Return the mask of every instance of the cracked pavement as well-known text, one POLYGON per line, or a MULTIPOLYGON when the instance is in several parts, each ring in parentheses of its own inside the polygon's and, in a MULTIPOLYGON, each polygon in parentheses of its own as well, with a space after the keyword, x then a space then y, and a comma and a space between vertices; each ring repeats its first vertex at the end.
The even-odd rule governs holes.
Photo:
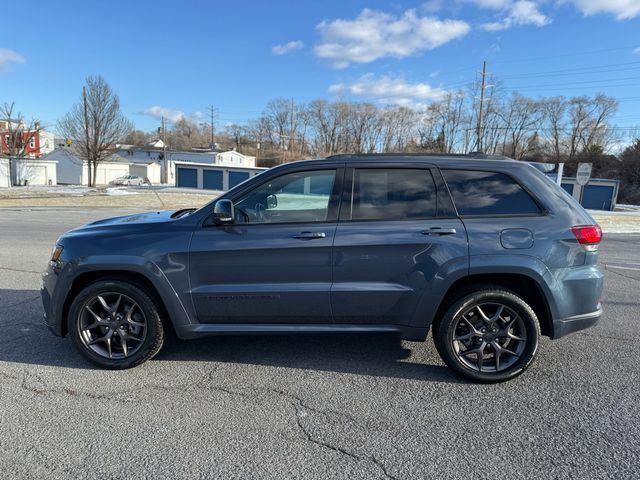
POLYGON ((0 470, 3 478, 385 478, 586 478, 636 478, 640 461, 640 374, 636 345, 639 338, 640 236, 608 235, 601 248, 601 261, 606 264, 605 316, 599 326, 556 341, 542 340, 537 360, 525 374, 512 382, 492 386, 465 383, 452 376, 439 359, 430 337, 426 343, 403 342, 386 336, 338 336, 220 337, 170 344, 153 360, 131 371, 96 370, 76 353, 68 339, 55 338, 43 325, 39 295, 40 275, 58 235, 71 227, 100 218, 123 214, 122 210, 37 209, 0 210, 0 470))

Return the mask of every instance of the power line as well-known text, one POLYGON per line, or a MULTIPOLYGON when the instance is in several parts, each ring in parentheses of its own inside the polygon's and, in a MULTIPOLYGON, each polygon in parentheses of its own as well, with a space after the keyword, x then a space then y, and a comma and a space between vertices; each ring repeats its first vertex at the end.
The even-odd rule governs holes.
POLYGON ((634 77, 610 78, 606 79, 594 80, 580 81, 560 83, 542 84, 532 85, 516 86, 516 88, 535 88, 546 87, 569 86, 573 86, 587 84, 595 83, 625 81, 632 80, 636 80, 640 79, 639 75, 634 77))
POLYGON ((510 59, 495 61, 491 62, 495 64, 516 63, 529 62, 537 60, 546 60, 552 58, 560 58, 578 56, 588 55, 598 53, 602 53, 615 51, 628 50, 630 51, 638 47, 636 45, 632 45, 630 46, 624 46, 605 49, 592 50, 588 51, 577 52, 552 55, 548 55, 537 57, 521 57, 517 59, 510 60, 510 59))
POLYGON ((630 62, 605 65, 600 65, 588 67, 579 67, 568 69, 553 70, 541 72, 532 72, 507 75, 503 75, 499 78, 507 79, 540 77, 555 76, 578 75, 588 74, 607 73, 614 71, 620 71, 635 70, 640 68, 640 61, 630 62), (632 67, 617 69, 612 69, 607 67, 622 66, 627 66, 630 65, 637 65, 632 67))
MULTIPOLYGON (((546 88, 540 89, 536 87, 531 86, 527 87, 512 87, 511 89, 518 92, 523 91, 535 91, 541 94, 548 92, 559 91, 563 91, 580 88, 574 85, 568 85, 570 86, 560 87, 546 88)), ((609 89, 623 87, 638 87, 638 83, 626 83, 628 84, 604 85, 600 85, 584 86, 594 89, 609 89)), ((580 96, 580 94, 577 94, 573 96, 580 96)))

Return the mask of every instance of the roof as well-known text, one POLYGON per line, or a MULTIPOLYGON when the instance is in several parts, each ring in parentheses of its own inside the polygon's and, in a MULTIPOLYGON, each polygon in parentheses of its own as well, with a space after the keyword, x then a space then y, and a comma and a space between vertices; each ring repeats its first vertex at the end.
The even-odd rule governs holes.
MULTIPOLYGON (((77 164, 82 164, 86 162, 72 152, 70 148, 63 147, 61 148, 57 148, 50 152, 40 157, 41 160, 56 160, 56 161, 68 159, 77 164)), ((128 161, 120 156, 116 153, 111 153, 99 163, 129 163, 128 161)))
POLYGON ((447 167, 480 168, 490 166, 494 168, 508 169, 511 167, 519 168, 521 166, 529 167, 528 162, 514 160, 507 157, 482 154, 364 154, 341 154, 330 156, 324 159, 306 160, 282 164, 280 166, 288 165, 292 163, 299 164, 302 162, 312 165, 316 164, 321 165, 329 162, 342 163, 340 162, 359 163, 415 163, 422 162, 440 167, 447 167))
POLYGON ((267 170, 267 168, 261 167, 256 167, 240 166, 221 164, 202 163, 189 161, 173 161, 174 165, 178 166, 199 167, 205 167, 209 169, 222 170, 261 171, 267 170))
POLYGON ((450 153, 384 153, 362 154, 339 154, 326 157, 328 159, 347 159, 351 160, 356 159, 364 159, 369 160, 377 158, 383 158, 387 160, 391 158, 399 157, 415 159, 425 158, 429 161, 433 161, 433 159, 458 159, 463 158, 470 159, 493 160, 514 160, 502 155, 488 154, 480 152, 471 152, 466 154, 450 153))
POLYGON ((536 170, 526 161, 519 161, 506 157, 475 154, 470 155, 458 154, 339 154, 322 159, 302 160, 277 165, 271 168, 279 170, 297 166, 325 166, 329 165, 336 166, 346 163, 356 164, 360 163, 365 164, 394 164, 423 163, 441 168, 450 168, 480 170, 489 169, 495 171, 521 174, 523 170, 531 169, 536 170))

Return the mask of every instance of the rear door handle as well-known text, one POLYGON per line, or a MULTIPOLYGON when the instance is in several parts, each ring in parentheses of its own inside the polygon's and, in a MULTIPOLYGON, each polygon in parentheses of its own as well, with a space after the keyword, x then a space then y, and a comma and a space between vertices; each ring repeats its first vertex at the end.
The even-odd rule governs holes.
POLYGON ((297 239, 306 240, 310 240, 314 239, 325 238, 326 234, 323 232, 310 232, 306 231, 304 232, 300 232, 300 233, 293 236, 293 238, 297 239))
POLYGON ((452 235, 457 233, 456 229, 454 228, 433 227, 429 229, 422 231, 421 234, 426 235, 452 235))

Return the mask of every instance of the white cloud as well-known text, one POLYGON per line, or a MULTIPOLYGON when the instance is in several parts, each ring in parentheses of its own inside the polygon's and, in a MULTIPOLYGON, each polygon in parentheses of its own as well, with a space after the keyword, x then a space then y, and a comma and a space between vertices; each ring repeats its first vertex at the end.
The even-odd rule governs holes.
POLYGON ((317 57, 331 61, 335 68, 344 68, 353 63, 368 63, 384 57, 404 58, 418 53, 436 48, 453 40, 464 36, 471 30, 468 23, 458 20, 441 20, 435 17, 417 15, 415 10, 407 10, 401 17, 365 8, 356 19, 350 20, 339 19, 322 22, 316 27, 323 41, 313 49, 317 57))
POLYGON ((302 41, 298 40, 296 41, 291 41, 285 44, 281 44, 273 46, 271 50, 274 55, 284 55, 303 48, 304 44, 302 41))
POLYGON ((157 120, 161 120, 163 117, 172 123, 177 122, 187 116, 181 111, 158 106, 152 106, 140 112, 141 115, 149 116, 157 120))
POLYGON ((329 87, 329 92, 338 94, 347 93, 356 96, 377 100, 379 103, 408 106, 422 106, 424 101, 435 101, 440 99, 448 92, 438 87, 434 87, 426 83, 410 83, 401 78, 386 76, 377 77, 371 73, 363 76, 354 82, 348 84, 340 83, 334 84, 329 87))
POLYGON ((22 64, 26 63, 26 59, 20 54, 12 50, 4 48, 0 48, 0 72, 10 71, 12 67, 12 64, 22 64))
POLYGON ((481 26, 485 31, 497 31, 506 29, 515 26, 531 25, 541 27, 550 23, 551 19, 542 13, 535 2, 527 0, 520 0, 505 6, 506 16, 502 21, 486 23, 481 26))
POLYGON ((617 20, 622 20, 634 18, 640 16, 640 0, 562 0, 558 3, 570 3, 580 10, 583 14, 588 16, 600 13, 607 13, 615 16, 617 20))
POLYGON ((429 13, 433 13, 438 11, 442 9, 443 5, 443 1, 441 0, 429 0, 425 2, 424 2, 421 7, 422 10, 429 13))
POLYGON ((499 10, 503 9, 509 6, 512 2, 512 0, 462 0, 466 3, 472 3, 476 5, 481 8, 499 10))

